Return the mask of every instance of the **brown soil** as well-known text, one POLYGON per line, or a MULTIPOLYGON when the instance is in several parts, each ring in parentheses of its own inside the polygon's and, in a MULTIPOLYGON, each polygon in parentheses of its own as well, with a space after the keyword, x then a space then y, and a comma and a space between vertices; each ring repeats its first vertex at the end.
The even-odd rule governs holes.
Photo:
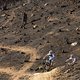
POLYGON ((80 0, 0 0, 0 80, 43 80, 80 80, 80 0), (43 63, 43 57, 47 54, 49 50, 53 50, 53 53, 54 51, 56 57, 54 63, 47 72, 45 69, 43 63), (68 66, 66 65, 65 61, 69 56, 70 54, 74 54, 77 59, 76 63, 74 65, 68 66), (77 42, 79 43, 76 46, 72 47, 70 43, 77 42))

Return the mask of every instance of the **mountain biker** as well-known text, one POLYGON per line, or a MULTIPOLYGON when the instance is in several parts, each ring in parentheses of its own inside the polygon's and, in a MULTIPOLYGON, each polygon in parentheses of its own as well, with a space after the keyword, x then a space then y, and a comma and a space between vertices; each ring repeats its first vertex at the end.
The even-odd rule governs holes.
POLYGON ((66 61, 68 64, 69 65, 74 64, 76 61, 76 59, 73 55, 72 53, 70 56, 66 61))
POLYGON ((55 56, 52 50, 50 50, 48 54, 43 58, 46 62, 46 65, 50 65, 48 66, 52 65, 52 64, 54 60, 55 56))

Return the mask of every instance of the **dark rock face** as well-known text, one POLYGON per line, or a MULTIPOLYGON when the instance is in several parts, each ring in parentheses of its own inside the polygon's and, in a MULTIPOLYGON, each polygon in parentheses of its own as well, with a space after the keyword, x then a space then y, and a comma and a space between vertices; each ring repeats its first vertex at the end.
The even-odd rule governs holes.
MULTIPOLYGON (((17 71, 19 71, 25 68, 25 70, 27 70, 31 72, 44 72, 45 70, 43 58, 48 52, 49 50, 53 50, 53 51, 55 54, 56 58, 53 65, 49 70, 51 70, 54 68, 65 65, 65 62, 67 58, 68 58, 70 54, 73 54, 78 57, 79 60, 80 58, 80 0, 0 0, 0 48, 0 70, 2 67, 5 68, 10 67, 12 71, 13 67, 12 69, 13 66, 17 71), (27 54, 27 51, 25 54, 24 50, 24 45, 26 47, 36 48, 37 52, 36 54, 40 56, 34 57, 33 54, 29 55, 25 55, 27 54), (1 47, 2 44, 9 46, 15 45, 23 47, 22 49, 23 49, 22 51, 11 50, 11 47, 9 50, 5 48, 4 47, 4 46, 1 47), (75 42, 77 42, 77 45, 73 47, 70 45, 75 42), (31 57, 33 56, 34 58, 31 57), (36 60, 33 60, 34 59, 36 60), (31 64, 33 65, 30 65, 31 64)), ((75 71, 79 70, 77 71, 79 71, 80 67, 76 69, 74 65, 75 71)), ((61 77, 61 79, 62 80, 65 80, 65 78, 64 76, 63 79, 61 77)), ((32 53, 33 53, 32 49, 30 49, 31 53, 32 53)), ((65 75, 69 77, 72 75, 65 75)), ((71 79, 71 80, 75 80, 75 79, 71 79)), ((76 72, 73 74, 78 73, 76 72)), ((61 80, 59 78, 58 80, 61 80)), ((78 63, 80 63, 79 61, 78 63)), ((6 80, 5 78, 4 80, 6 80)), ((14 80, 16 80, 15 78, 14 80)), ((78 78, 79 76, 76 79, 78 78)))
POLYGON ((11 4, 15 4, 17 2, 21 0, 0 0, 0 9, 3 10, 3 11, 8 9, 7 5, 8 6, 11 2, 11 4))
POLYGON ((30 59, 30 55, 26 55, 24 52, 20 52, 16 51, 18 52, 12 51, 8 51, 7 49, 1 48, 0 49, 0 53, 1 51, 0 58, 0 67, 4 67, 2 66, 9 67, 14 66, 16 70, 17 69, 20 69, 23 65, 25 63, 29 61, 30 59), (10 52, 10 53, 9 54, 9 52, 10 52))
POLYGON ((0 73, 0 80, 9 80, 10 78, 12 76, 5 73, 0 73))

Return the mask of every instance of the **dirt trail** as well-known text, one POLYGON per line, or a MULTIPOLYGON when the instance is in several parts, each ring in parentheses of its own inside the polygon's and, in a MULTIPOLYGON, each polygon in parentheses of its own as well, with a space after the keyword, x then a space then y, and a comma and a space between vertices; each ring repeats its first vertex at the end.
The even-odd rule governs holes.
POLYGON ((3 48, 12 50, 16 51, 25 52, 26 54, 30 54, 31 56, 31 60, 33 60, 34 61, 37 55, 35 54, 37 53, 36 49, 29 47, 24 46, 22 47, 20 46, 8 45, 9 46, 0 44, 0 48, 3 48))
MULTIPOLYGON (((33 63, 37 57, 37 53, 36 49, 30 47, 22 46, 24 47, 19 46, 9 45, 4 45, 0 44, 0 48, 10 49, 12 52, 13 50, 16 51, 25 52, 26 54, 30 54, 31 60, 29 61, 33 61, 27 64, 23 64, 25 65, 20 69, 22 70, 16 71, 13 70, 9 68, 4 69, 6 68, 2 68, 1 67, 0 72, 5 72, 9 74, 10 74, 14 75, 12 77, 13 80, 18 80, 18 78, 22 76, 27 74, 27 71, 25 74, 25 71, 33 65, 33 63)), ((28 74, 30 74, 29 72, 28 74)))
POLYGON ((8 74, 13 75, 16 73, 16 70, 15 70, 8 68, 0 68, 0 72, 3 72, 8 74))
POLYGON ((61 70, 60 68, 56 68, 48 72, 40 73, 35 73, 32 77, 31 76, 29 80, 53 80, 53 78, 57 76, 57 74, 58 76, 61 70))

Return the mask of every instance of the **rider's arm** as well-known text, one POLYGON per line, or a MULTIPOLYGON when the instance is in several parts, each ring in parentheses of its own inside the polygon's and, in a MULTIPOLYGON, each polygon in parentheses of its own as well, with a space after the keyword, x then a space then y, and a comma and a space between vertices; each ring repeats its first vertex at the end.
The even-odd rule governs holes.
POLYGON ((67 62, 71 59, 70 58, 65 61, 66 62, 67 62))
POLYGON ((73 58, 72 63, 75 63, 76 62, 76 58, 73 58))

